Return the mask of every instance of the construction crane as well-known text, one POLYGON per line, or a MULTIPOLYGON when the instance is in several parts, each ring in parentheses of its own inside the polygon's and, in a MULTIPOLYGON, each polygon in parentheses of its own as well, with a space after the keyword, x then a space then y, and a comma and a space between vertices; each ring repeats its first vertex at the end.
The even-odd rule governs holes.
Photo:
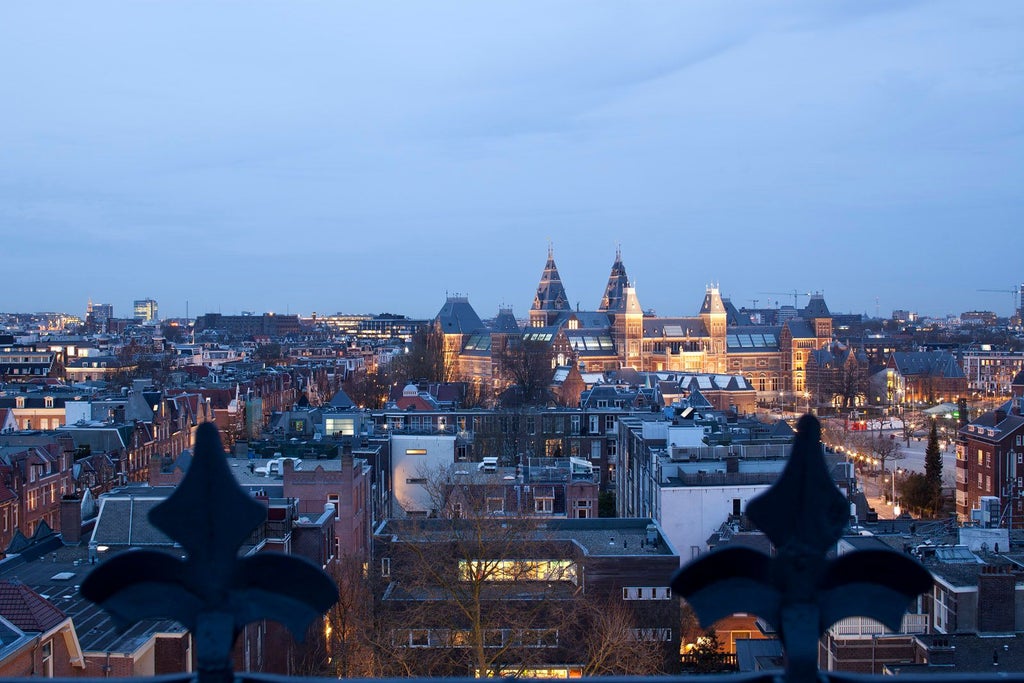
POLYGON ((1007 293, 1011 294, 1011 302, 1012 307, 1011 316, 1016 315, 1020 308, 1021 304, 1018 298, 1024 290, 1024 285, 1021 285, 1021 287, 1017 289, 978 289, 979 292, 996 293, 1007 293))
POLYGON ((797 308, 798 304, 798 297, 803 296, 808 297, 813 294, 810 292, 800 292, 794 289, 794 290, 786 292, 760 292, 761 294, 765 294, 781 296, 792 296, 794 301, 794 308, 797 308))

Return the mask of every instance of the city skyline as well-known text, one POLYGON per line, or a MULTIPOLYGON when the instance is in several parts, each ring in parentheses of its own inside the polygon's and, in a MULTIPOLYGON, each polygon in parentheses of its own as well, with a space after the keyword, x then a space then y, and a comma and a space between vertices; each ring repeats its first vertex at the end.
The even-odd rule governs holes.
POLYGON ((432 318, 451 292, 465 293, 483 318, 503 304, 525 317, 544 264, 549 238, 571 305, 596 309, 618 245, 642 305, 664 315, 693 315, 709 282, 740 307, 793 299, 776 291, 822 292, 832 311, 887 315, 899 308, 939 317, 980 308, 1010 315, 1010 295, 978 289, 1014 289, 1021 283, 1024 89, 1024 6, 1011 2, 854 3, 825 6, 808 0, 790 4, 665 3, 640 6, 527 2, 488 6, 400 3, 355 7, 326 3, 92 3, 54 8, 31 5, 10 8, 0 29, 0 72, 13 105, 0 114, 0 234, 9 276, 0 295, 0 310, 84 313, 87 300, 112 304, 118 317, 130 317, 133 300, 152 296, 165 318, 212 312, 393 313, 432 318))

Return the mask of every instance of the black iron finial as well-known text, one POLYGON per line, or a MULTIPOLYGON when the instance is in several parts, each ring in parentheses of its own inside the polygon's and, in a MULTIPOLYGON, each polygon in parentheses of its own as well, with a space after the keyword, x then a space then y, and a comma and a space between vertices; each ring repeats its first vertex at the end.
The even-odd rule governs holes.
POLYGON ((150 522, 184 547, 188 556, 183 560, 160 550, 133 550, 112 558, 91 572, 80 587, 83 595, 106 610, 122 628, 144 618, 173 618, 194 632, 200 682, 228 681, 232 679, 231 648, 243 625, 264 618, 282 623, 301 641, 309 624, 337 601, 337 587, 319 567, 302 558, 267 551, 239 559, 237 551, 266 516, 266 508, 246 494, 237 484, 227 465, 219 433, 209 422, 197 429, 193 459, 185 477, 173 494, 150 512, 150 522))
POLYGON ((850 507, 827 473, 820 438, 820 425, 815 417, 806 414, 799 422, 790 458, 779 480, 766 492, 748 503, 747 516, 769 537, 778 552, 775 558, 749 548, 732 547, 715 551, 683 567, 673 578, 672 588, 689 602, 705 627, 736 612, 754 613, 772 623, 779 632, 786 652, 786 678, 791 683, 816 680, 818 641, 822 633, 837 620, 852 616, 867 616, 897 631, 909 602, 932 586, 931 575, 913 559, 889 550, 855 551, 829 561, 825 555, 844 534, 850 507))

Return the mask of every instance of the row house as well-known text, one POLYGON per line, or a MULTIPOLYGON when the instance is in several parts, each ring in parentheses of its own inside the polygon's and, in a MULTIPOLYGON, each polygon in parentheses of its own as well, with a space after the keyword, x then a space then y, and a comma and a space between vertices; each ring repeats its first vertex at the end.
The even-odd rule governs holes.
POLYGON ((56 354, 46 348, 40 348, 34 345, 25 345, 9 343, 0 344, 0 381, 18 381, 22 382, 52 376, 55 364, 56 354))
POLYGON ((72 394, 65 392, 24 391, 12 395, 0 396, 0 409, 8 410, 18 430, 52 430, 66 423, 66 403, 80 398, 80 394, 72 394))
POLYGON ((89 407, 111 416, 108 421, 82 421, 60 428, 59 432, 70 436, 80 457, 86 460, 80 473, 82 478, 79 483, 97 496, 109 490, 113 486, 130 482, 144 482, 149 480, 149 465, 152 458, 164 454, 177 454, 191 447, 197 426, 212 419, 209 403, 196 393, 170 394, 161 398, 136 393, 129 395, 125 401, 99 401, 89 407))
POLYGON ((8 547, 16 532, 20 531, 24 536, 31 536, 39 525, 44 523, 53 529, 60 529, 60 502, 63 495, 71 490, 71 472, 72 456, 69 443, 48 438, 33 445, 0 445, 0 496, 3 500, 0 504, 0 543, 4 549, 8 547))
POLYGON ((960 521, 970 521, 972 511, 981 508, 983 499, 997 499, 998 517, 1012 528, 1024 527, 1024 372, 1018 374, 1011 384, 1011 400, 996 409, 983 414, 960 429, 956 466, 956 511, 960 521))

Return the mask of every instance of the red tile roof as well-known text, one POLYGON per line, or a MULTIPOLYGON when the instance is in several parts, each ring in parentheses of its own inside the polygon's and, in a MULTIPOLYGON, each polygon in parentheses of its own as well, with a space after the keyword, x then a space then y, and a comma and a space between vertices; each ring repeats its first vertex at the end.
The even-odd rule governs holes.
POLYGON ((20 582, 0 581, 0 615, 25 632, 46 632, 59 624, 67 618, 65 614, 38 593, 20 582))

